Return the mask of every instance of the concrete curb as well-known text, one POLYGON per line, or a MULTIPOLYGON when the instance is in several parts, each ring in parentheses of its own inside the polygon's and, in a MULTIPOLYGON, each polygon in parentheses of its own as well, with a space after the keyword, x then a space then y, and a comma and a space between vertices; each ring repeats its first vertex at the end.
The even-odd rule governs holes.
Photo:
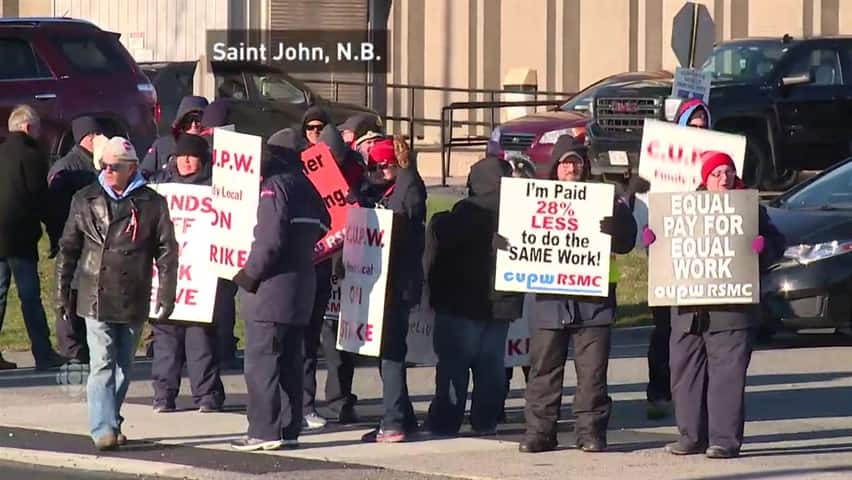
POLYGON ((19 463, 26 463, 45 467, 64 468, 133 475, 143 475, 192 480, 207 480, 216 476, 219 472, 202 468, 178 466, 173 464, 104 456, 65 453, 49 451, 0 447, 0 460, 19 463))

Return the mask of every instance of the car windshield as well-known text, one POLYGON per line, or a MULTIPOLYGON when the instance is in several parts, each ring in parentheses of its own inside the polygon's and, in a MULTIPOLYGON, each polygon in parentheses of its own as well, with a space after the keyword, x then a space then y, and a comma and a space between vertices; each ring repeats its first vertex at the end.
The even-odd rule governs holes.
POLYGON ((710 71, 714 80, 753 81, 762 79, 769 74, 786 51, 787 47, 779 42, 763 42, 745 43, 737 42, 717 46, 702 68, 704 72, 710 71))
POLYGON ((793 209, 847 209, 852 208, 852 161, 848 161, 822 175, 802 187, 779 199, 778 206, 793 209))
POLYGON ((253 83, 261 99, 273 102, 279 102, 297 104, 306 103, 304 87, 300 87, 293 79, 284 76, 275 72, 252 71, 246 73, 246 78, 253 83))
POLYGON ((565 111, 588 111, 593 98, 598 89, 606 83, 603 79, 590 85, 579 92, 568 101, 560 106, 558 110, 565 111))

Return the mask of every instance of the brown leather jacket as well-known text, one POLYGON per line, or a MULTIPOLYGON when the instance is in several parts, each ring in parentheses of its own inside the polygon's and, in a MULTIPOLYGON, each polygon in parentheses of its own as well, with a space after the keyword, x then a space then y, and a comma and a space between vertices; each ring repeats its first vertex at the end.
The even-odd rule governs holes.
POLYGON ((174 307, 178 268, 178 247, 165 198, 146 186, 135 189, 119 200, 109 197, 99 183, 95 182, 77 193, 73 198, 68 219, 59 243, 60 249, 56 264, 57 286, 57 306, 61 313, 75 309, 78 315, 112 323, 138 323, 148 318, 152 284, 152 268, 156 262, 159 283, 158 302, 169 313, 174 307), (68 305, 71 282, 79 263, 79 280, 77 305, 68 305))

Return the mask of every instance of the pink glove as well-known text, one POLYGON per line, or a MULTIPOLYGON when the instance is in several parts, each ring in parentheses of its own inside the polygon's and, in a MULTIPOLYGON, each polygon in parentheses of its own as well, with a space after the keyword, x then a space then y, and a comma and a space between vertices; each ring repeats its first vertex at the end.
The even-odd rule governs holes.
POLYGON ((761 254, 764 249, 765 245, 765 238, 761 235, 757 235, 759 236, 755 237, 752 243, 752 250, 757 254, 761 254))
POLYGON ((645 224, 642 231, 642 243, 645 248, 649 247, 651 245, 656 241, 656 237, 653 231, 645 224))

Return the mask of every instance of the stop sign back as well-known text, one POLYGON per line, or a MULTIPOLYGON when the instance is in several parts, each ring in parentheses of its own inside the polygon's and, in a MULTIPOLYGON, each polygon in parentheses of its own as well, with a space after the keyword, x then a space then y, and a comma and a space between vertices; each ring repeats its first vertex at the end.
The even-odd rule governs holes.
POLYGON ((687 1, 674 17, 672 28, 672 48, 681 66, 688 67, 694 67, 702 65, 711 54, 715 40, 715 25, 713 19, 705 5, 687 1))

